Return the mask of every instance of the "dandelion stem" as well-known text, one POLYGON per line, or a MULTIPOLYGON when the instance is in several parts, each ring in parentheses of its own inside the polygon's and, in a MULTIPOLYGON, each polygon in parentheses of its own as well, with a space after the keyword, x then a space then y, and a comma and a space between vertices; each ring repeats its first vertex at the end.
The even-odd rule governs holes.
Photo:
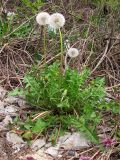
POLYGON ((59 31, 60 41, 61 55, 61 68, 62 70, 63 58, 63 40, 62 33, 59 27, 59 31))
POLYGON ((46 64, 46 28, 44 26, 44 36, 43 41, 44 53, 44 61, 46 64))
POLYGON ((42 41, 43 33, 43 26, 41 26, 40 30, 41 28, 40 33, 40 35, 38 43, 37 48, 38 51, 42 50, 42 43, 43 39, 42 41))

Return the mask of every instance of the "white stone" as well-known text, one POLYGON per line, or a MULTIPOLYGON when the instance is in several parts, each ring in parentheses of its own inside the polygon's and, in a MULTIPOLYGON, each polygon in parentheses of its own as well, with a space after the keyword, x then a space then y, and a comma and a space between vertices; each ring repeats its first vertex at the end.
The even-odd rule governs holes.
POLYGON ((52 156, 53 157, 57 157, 59 152, 60 145, 58 143, 58 145, 54 147, 50 147, 44 152, 52 156))
POLYGON ((6 134, 6 138, 8 142, 12 143, 12 147, 14 151, 14 153, 15 153, 19 152, 22 147, 25 146, 26 142, 22 141, 24 140, 16 134, 11 132, 9 132, 6 134))
POLYGON ((83 134, 84 133, 73 133, 66 141, 61 144, 61 147, 65 149, 71 149, 82 148, 89 147, 89 142, 85 137, 83 134))
POLYGON ((1 123, 0 121, 0 131, 7 130, 6 126, 11 122, 12 124, 12 119, 8 114, 1 123))
POLYGON ((20 138, 17 134, 10 132, 9 131, 6 135, 6 137, 7 141, 15 145, 16 144, 24 144, 25 143, 21 137, 20 138))
POLYGON ((9 104, 16 104, 18 102, 18 98, 11 96, 7 97, 5 100, 4 98, 4 102, 5 102, 9 104))
POLYGON ((9 107, 8 105, 5 109, 5 114, 8 115, 6 114, 12 115, 16 115, 16 112, 19 110, 15 107, 17 106, 11 105, 9 107))
POLYGON ((12 123, 12 117, 11 119, 10 115, 7 115, 3 121, 4 126, 6 126, 10 123, 12 123))
POLYGON ((34 141, 31 147, 33 150, 37 150, 42 148, 46 143, 44 139, 38 139, 34 141))

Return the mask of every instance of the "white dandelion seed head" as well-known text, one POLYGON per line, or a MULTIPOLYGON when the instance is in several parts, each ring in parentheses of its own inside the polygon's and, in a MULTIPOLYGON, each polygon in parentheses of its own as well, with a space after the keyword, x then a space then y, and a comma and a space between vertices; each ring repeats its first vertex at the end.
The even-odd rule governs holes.
POLYGON ((49 24, 50 15, 46 12, 41 12, 37 14, 36 19, 37 23, 40 25, 45 25, 49 24))
POLYGON ((68 56, 72 58, 74 58, 78 56, 79 54, 79 53, 78 49, 74 48, 70 48, 67 52, 68 56))
POLYGON ((55 13, 51 15, 49 21, 49 25, 53 28, 58 29, 64 26, 65 24, 65 20, 64 16, 60 13, 55 13))

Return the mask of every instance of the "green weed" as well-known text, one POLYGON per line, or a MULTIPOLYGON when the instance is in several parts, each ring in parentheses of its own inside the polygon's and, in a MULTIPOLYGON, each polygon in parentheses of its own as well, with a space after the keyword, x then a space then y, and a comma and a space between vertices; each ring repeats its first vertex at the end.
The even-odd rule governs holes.
MULTIPOLYGON (((105 102, 105 97, 104 78, 97 78, 91 81, 88 79, 90 72, 88 69, 84 68, 80 75, 77 70, 68 69, 64 75, 60 72, 60 63, 56 62, 49 66, 48 65, 43 69, 34 68, 26 75, 24 79, 25 87, 22 91, 22 94, 25 95, 27 101, 33 106, 35 106, 35 110, 37 107, 41 112, 45 111, 49 111, 50 114, 47 115, 43 118, 38 119, 35 122, 27 121, 23 123, 24 129, 29 130, 31 134, 40 133, 38 132, 44 133, 45 131, 55 127, 58 128, 61 126, 61 130, 67 130, 69 126, 73 126, 76 130, 80 130, 85 132, 88 137, 95 142, 99 142, 98 141, 96 130, 96 125, 100 123, 101 119, 101 111, 104 109, 111 109, 110 105, 105 102)), ((24 136, 26 137, 26 133, 24 136)))

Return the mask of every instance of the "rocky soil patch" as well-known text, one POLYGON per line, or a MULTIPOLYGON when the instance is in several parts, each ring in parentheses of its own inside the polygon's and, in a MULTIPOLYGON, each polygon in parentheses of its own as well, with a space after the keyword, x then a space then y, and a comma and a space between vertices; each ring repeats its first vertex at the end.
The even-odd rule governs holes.
POLYGON ((13 123, 13 119, 20 114, 23 109, 31 107, 26 104, 26 103, 24 99, 25 98, 8 96, 8 95, 7 91, 0 87, 0 154, 0 160, 9 160, 13 159, 24 160, 52 160, 58 158, 63 158, 64 153, 66 150, 67 156, 73 157, 72 156, 77 157, 77 152, 75 151, 79 149, 88 148, 89 146, 89 142, 84 136, 82 133, 67 133, 63 136, 59 137, 59 138, 56 145, 54 147, 50 141, 49 142, 44 138, 39 138, 31 142, 31 145, 28 145, 26 141, 25 141, 18 135, 12 130, 9 129, 8 125, 13 123))

